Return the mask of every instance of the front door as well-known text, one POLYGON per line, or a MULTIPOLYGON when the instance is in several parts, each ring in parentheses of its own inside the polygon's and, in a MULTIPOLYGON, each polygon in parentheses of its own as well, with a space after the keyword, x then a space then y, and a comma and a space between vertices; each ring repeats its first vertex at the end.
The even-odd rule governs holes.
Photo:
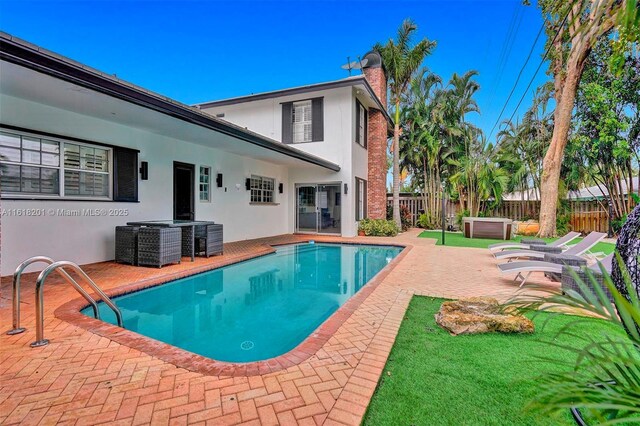
POLYGON ((340 184, 308 184, 296 186, 297 203, 296 204, 296 232, 307 233, 316 233, 337 234, 341 234, 341 199, 340 184))
POLYGON ((173 220, 195 220, 194 196, 195 194, 194 188, 195 184, 195 166, 192 164, 174 162, 173 183, 174 183, 173 194, 173 220))

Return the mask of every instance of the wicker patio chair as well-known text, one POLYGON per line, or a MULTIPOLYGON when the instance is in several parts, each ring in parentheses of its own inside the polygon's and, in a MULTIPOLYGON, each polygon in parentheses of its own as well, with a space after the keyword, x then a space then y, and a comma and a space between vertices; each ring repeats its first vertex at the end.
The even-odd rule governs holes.
POLYGON ((137 265, 138 261, 138 233, 140 228, 135 226, 116 226, 115 231, 115 262, 120 263, 124 263, 133 265, 137 265))
POLYGON ((196 254, 202 254, 207 257, 214 255, 223 254, 223 224, 210 224, 208 225, 195 226, 195 248, 196 254))
POLYGON ((180 228, 176 227, 140 227, 138 235, 138 264, 140 265, 161 267, 167 264, 176 263, 180 263, 181 259, 181 242, 182 232, 180 228))

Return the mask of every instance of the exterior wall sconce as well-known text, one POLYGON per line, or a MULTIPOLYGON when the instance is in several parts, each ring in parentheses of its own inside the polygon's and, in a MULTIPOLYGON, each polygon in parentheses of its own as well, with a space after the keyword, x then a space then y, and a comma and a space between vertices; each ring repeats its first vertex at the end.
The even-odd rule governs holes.
POLYGON ((148 180, 148 162, 146 161, 142 161, 141 164, 141 166, 139 170, 141 176, 141 180, 148 180))
POLYGON ((284 191, 284 187, 283 183, 279 183, 278 188, 279 193, 282 194, 284 191))
POLYGON ((344 183, 344 195, 347 195, 348 193, 348 184, 346 183, 344 183))
POLYGON ((246 178, 245 183, 245 188, 247 191, 251 189, 251 180, 250 178, 246 178))
POLYGON ((216 179, 216 183, 218 188, 221 188, 223 185, 223 177, 222 173, 218 173, 216 179))

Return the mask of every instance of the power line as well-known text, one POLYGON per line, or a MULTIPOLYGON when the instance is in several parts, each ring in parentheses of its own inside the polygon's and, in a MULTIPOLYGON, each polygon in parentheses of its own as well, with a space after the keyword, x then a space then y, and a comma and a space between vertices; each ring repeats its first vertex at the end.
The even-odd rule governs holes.
POLYGON ((564 26, 573 6, 571 4, 568 8, 567 12, 559 26, 552 41, 548 46, 544 53, 543 57, 534 74, 531 79, 511 116, 508 121, 511 122, 521 104, 525 97, 539 71, 547 57, 551 49, 554 44, 560 33, 560 29, 564 26))
MULTIPOLYGON (((510 48, 513 44, 516 35, 519 28, 522 17, 520 14, 522 6, 516 3, 515 7, 505 39, 502 44, 502 47, 500 51, 500 56, 498 60, 498 66, 496 71, 493 76, 492 87, 496 88, 506 65, 506 60, 510 54, 511 49, 510 48)), ((488 104, 492 104, 495 96, 495 90, 492 90, 490 99, 488 104)))
POLYGON ((527 57, 525 61, 520 70, 516 80, 509 94, 507 99, 504 104, 494 125, 491 130, 488 139, 490 139, 502 116, 512 96, 516 89, 522 75, 531 57, 539 39, 543 31, 544 27, 546 23, 546 18, 538 33, 527 57))

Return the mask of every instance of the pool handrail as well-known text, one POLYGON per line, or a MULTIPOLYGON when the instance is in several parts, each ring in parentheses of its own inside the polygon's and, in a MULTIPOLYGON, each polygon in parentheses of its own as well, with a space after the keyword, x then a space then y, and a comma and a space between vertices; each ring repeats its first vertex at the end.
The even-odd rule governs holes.
MULTIPOLYGON (((13 289, 12 300, 13 316, 12 329, 6 332, 7 335, 15 335, 23 332, 27 329, 20 326, 20 298, 21 276, 25 269, 32 264, 37 263, 46 263, 50 265, 54 263, 54 260, 45 256, 35 256, 27 259, 18 265, 13 275, 12 291, 13 289)), ((100 319, 97 304, 93 298, 63 269, 59 269, 58 273, 78 291, 90 304, 93 310, 95 319, 100 319)))
MULTIPOLYGON (((117 323, 119 327, 123 327, 122 315, 119 309, 94 281, 81 269, 79 265, 69 261, 58 261, 51 264, 41 272, 36 281, 35 297, 36 315, 36 341, 32 342, 30 347, 37 347, 47 345, 50 341, 44 338, 44 306, 43 293, 45 280, 52 272, 61 268, 70 268, 83 278, 86 282, 101 298, 104 303, 112 309, 116 317, 117 323)), ((75 289, 82 293, 86 293, 74 280, 75 285, 72 284, 75 289)), ((99 315, 96 306, 96 318, 99 319, 99 315)))

